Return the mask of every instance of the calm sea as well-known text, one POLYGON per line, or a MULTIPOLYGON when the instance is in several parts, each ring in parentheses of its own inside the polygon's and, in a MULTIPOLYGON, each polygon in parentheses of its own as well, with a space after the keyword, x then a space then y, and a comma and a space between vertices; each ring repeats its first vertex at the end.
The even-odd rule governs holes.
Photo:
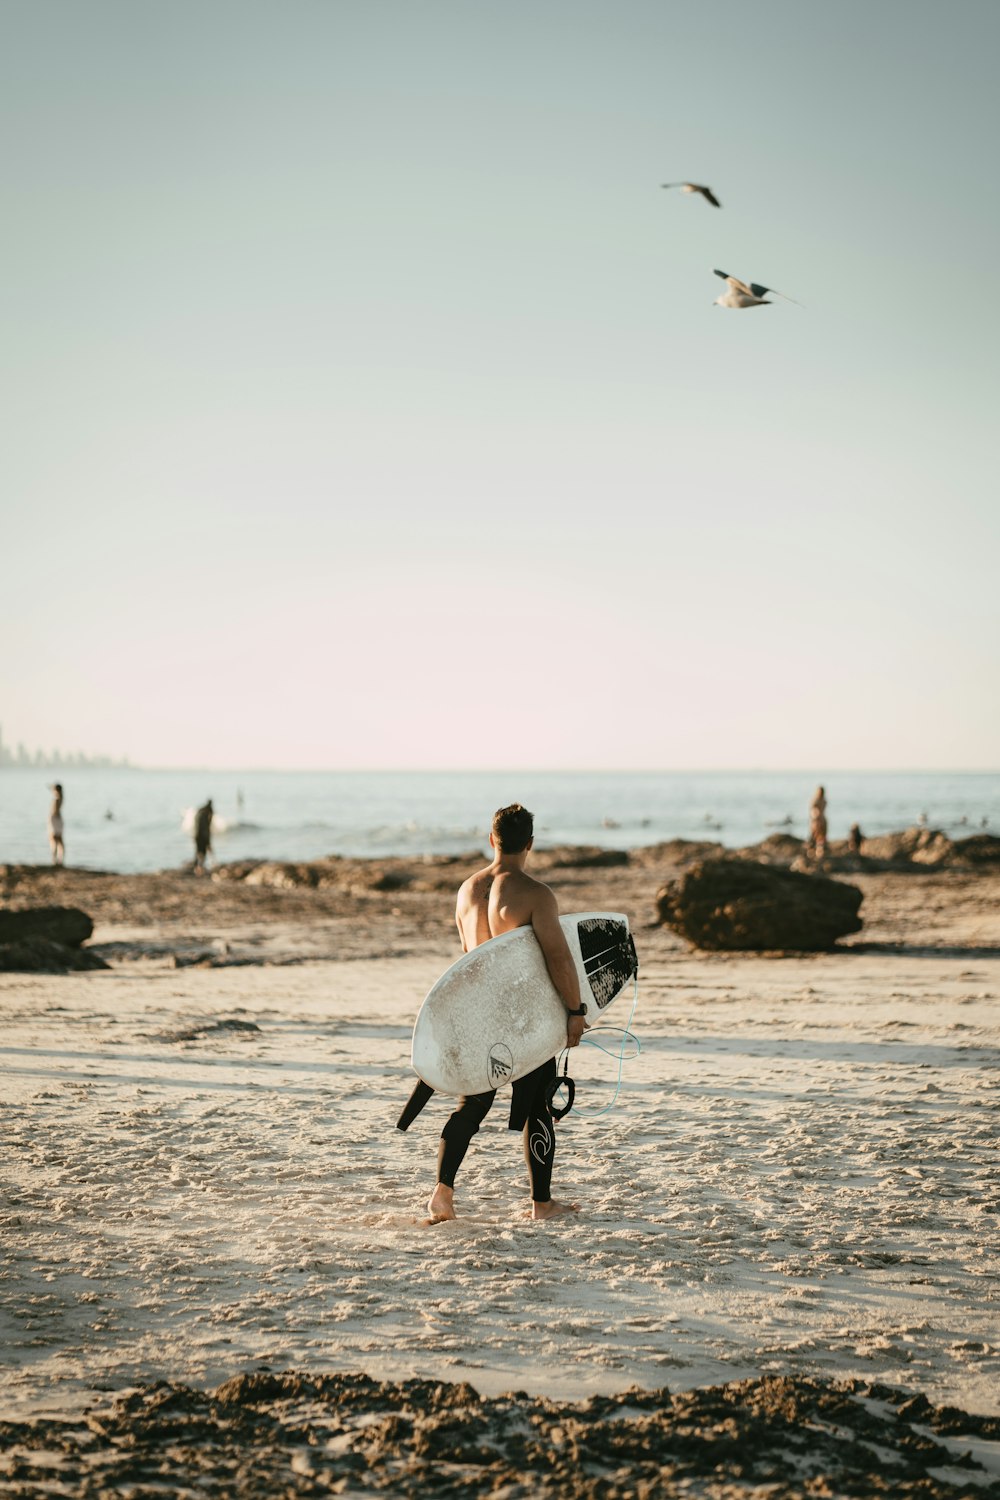
POLYGON ((677 837, 715 839, 732 847, 756 842, 779 827, 801 836, 807 831, 809 800, 818 781, 826 787, 831 838, 843 837, 856 820, 867 835, 911 826, 924 813, 930 824, 959 837, 986 826, 1000 832, 1000 775, 979 773, 739 773, 431 772, 421 773, 228 772, 2 768, 0 772, 0 862, 45 863, 49 858, 46 824, 52 779, 63 783, 67 863, 131 873, 179 866, 192 858, 192 810, 210 796, 217 814, 213 840, 218 861, 255 857, 296 860, 339 854, 363 856, 485 851, 490 817, 496 807, 519 799, 535 812, 537 845, 569 844, 632 847, 677 837))

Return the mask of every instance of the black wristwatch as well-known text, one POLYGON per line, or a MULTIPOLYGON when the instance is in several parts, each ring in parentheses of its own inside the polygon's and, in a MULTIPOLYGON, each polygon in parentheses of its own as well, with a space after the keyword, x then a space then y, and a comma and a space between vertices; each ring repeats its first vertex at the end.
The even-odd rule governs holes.
POLYGON ((567 1010, 567 1016, 574 1018, 585 1017, 587 1013, 587 1007, 585 1003, 581 1003, 578 1009, 567 1010))

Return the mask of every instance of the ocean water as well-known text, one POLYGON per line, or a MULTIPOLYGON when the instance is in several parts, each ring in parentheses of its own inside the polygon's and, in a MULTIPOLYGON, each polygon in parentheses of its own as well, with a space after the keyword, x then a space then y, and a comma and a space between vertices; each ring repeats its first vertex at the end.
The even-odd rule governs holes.
POLYGON ((585 844, 626 848, 677 837, 714 839, 732 848, 756 842, 779 827, 804 837, 808 826, 808 803, 818 782, 826 786, 830 838, 844 837, 855 820, 869 836, 913 825, 923 813, 930 824, 958 837, 986 826, 1000 833, 1000 775, 983 773, 714 772, 710 773, 473 772, 221 772, 81 768, 58 771, 4 767, 0 772, 0 862, 44 863, 49 860, 47 821, 50 782, 58 776, 63 786, 67 863, 130 873, 176 867, 192 859, 192 810, 211 796, 215 808, 214 855, 219 862, 252 857, 297 860, 336 854, 359 856, 484 852, 493 809, 518 799, 536 813, 536 845, 585 844))

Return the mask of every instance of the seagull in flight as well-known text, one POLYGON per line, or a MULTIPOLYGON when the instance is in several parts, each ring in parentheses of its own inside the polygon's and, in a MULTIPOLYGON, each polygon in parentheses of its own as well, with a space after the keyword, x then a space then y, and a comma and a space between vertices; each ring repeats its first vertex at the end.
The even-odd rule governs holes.
POLYGON ((773 304, 765 299, 768 293, 782 297, 786 300, 794 302, 795 300, 776 290, 757 283, 746 283, 716 268, 714 274, 726 282, 727 290, 716 299, 714 304, 729 308, 746 308, 773 304))
POLYGON ((702 195, 706 201, 717 208, 721 208, 722 205, 708 186, 695 184, 690 182, 679 182, 675 183, 661 184, 661 187, 666 189, 679 188, 685 193, 690 194, 696 193, 702 195))

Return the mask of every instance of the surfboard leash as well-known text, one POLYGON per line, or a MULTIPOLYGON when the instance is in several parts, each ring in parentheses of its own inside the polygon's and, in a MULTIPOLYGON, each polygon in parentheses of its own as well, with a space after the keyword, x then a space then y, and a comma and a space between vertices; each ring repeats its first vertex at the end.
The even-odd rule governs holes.
POLYGON ((569 1048, 565 1048, 562 1055, 563 1063, 563 1071, 561 1076, 557 1075, 556 1079, 548 1085, 546 1092, 546 1101, 549 1112, 555 1121, 561 1120, 572 1109, 575 1098, 576 1088, 575 1081, 568 1075, 569 1048), (555 1099, 561 1089, 566 1089, 566 1102, 556 1107, 555 1099))
MULTIPOLYGON (((631 1029, 638 998, 638 972, 634 976, 633 999, 628 1021, 623 1028, 604 1024, 593 1028, 581 1037, 581 1042, 596 1047, 610 1057, 616 1056, 615 1052, 596 1039, 592 1033, 600 1031, 621 1031, 621 1043, 617 1053, 618 1069, 614 1092, 609 1103, 598 1110, 586 1110, 578 1111, 584 1118, 595 1119, 608 1112, 616 1102, 622 1086, 626 1044, 630 1041, 635 1044, 635 1051, 628 1060, 635 1060, 642 1053, 641 1040, 631 1029)), ((546 1096, 549 1110, 554 1120, 561 1120, 573 1107, 576 1092, 575 1081, 568 1075, 569 1047, 562 1052, 563 1072, 549 1085, 546 1096), (564 1087, 566 1091, 566 1102, 557 1108, 553 1106, 557 1095, 564 1087)))

